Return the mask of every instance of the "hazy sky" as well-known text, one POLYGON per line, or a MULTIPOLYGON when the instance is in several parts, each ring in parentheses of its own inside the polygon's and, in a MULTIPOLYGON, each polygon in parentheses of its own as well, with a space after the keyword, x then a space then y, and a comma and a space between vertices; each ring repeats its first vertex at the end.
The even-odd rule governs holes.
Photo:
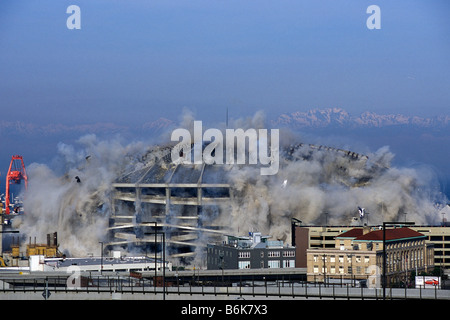
POLYGON ((262 0, 4 0, 0 2, 0 100, 1 120, 19 120, 36 123, 89 123, 101 121, 138 125, 162 117, 176 119, 184 106, 194 110, 199 120, 224 118, 225 108, 229 108, 231 116, 250 115, 262 109, 271 117, 286 112, 340 106, 355 115, 368 110, 383 113, 401 113, 431 116, 448 113, 450 105, 450 21, 448 17, 450 2, 445 0, 409 1, 262 0), (365 12, 370 5, 378 5, 381 10, 381 29, 369 30, 365 21, 372 15, 365 12), (70 5, 77 5, 81 10, 81 29, 67 29, 66 22, 71 15, 65 12, 70 5))

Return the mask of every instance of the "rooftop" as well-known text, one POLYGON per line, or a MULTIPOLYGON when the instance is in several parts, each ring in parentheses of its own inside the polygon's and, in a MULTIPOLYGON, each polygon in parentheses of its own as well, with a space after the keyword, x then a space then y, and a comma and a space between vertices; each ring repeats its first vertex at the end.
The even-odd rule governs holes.
POLYGON ((341 234, 336 237, 337 238, 356 238, 362 235, 363 235, 363 229, 361 228, 354 228, 341 234))
MULTIPOLYGON (((379 229, 364 234, 364 230, 361 228, 355 228, 348 231, 337 236, 336 238, 353 238, 354 241, 383 241, 383 230, 379 229)), ((418 232, 406 227, 400 228, 386 229, 385 237, 386 241, 390 241, 406 239, 417 238, 425 238, 426 236, 418 232)))
POLYGON ((286 245, 280 240, 269 240, 270 236, 264 236, 259 232, 249 232, 249 236, 238 236, 228 235, 226 236, 227 240, 226 243, 222 243, 221 245, 229 246, 241 249, 268 248, 280 248, 286 245))

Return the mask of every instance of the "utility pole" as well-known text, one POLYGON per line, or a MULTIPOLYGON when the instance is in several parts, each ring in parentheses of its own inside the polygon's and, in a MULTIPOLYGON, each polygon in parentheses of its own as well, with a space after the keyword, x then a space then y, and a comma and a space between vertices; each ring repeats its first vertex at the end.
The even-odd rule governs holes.
POLYGON ((101 267, 100 272, 102 275, 103 267, 103 242, 99 242, 101 245, 101 267))

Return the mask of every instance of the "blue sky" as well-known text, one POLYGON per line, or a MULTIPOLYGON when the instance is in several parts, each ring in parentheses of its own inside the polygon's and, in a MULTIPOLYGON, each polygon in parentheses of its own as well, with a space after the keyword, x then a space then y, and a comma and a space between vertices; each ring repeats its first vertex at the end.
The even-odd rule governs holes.
POLYGON ((263 109, 268 116, 277 116, 284 112, 339 106, 354 114, 369 111, 431 116, 448 113, 450 105, 450 21, 448 17, 449 1, 350 1, 320 0, 316 1, 232 0, 39 0, 11 0, 0 2, 0 108, 3 119, 47 124, 52 123, 78 124, 105 121, 135 126, 162 117, 176 119, 184 107, 194 110, 199 120, 223 119, 227 106, 232 117, 251 115, 263 109), (66 27, 67 7, 74 4, 81 8, 81 30, 70 30, 66 27), (381 30, 370 30, 366 27, 367 7, 374 4, 381 8, 381 30))
MULTIPOLYGON (((198 121, 224 122, 227 107, 231 118, 251 116, 262 109, 269 119, 295 111, 340 107, 354 115, 369 111, 385 114, 397 113, 427 117, 449 115, 450 105, 450 2, 446 0, 352 0, 31 0, 1 0, 0 8, 0 121, 30 123, 37 125, 63 124, 70 126, 108 122, 128 127, 138 127, 162 117, 177 121, 184 108, 192 109, 198 121), (370 15, 366 11, 370 5, 378 5, 381 10, 381 30, 368 30, 366 22, 370 15), (70 16, 66 11, 71 4, 81 8, 81 30, 69 30, 65 23, 70 16)), ((373 137, 334 137, 350 148, 367 143, 371 149, 390 144, 400 163, 416 162, 431 164, 447 186, 445 192, 450 195, 449 136, 447 130, 443 136, 440 132, 415 136, 408 133, 391 137, 389 131, 376 133, 373 137)), ((79 136, 35 135, 17 136, 0 132, 0 180, 4 178, 12 154, 22 154, 27 165, 34 162, 50 163, 57 152, 57 142, 73 143, 79 136)))

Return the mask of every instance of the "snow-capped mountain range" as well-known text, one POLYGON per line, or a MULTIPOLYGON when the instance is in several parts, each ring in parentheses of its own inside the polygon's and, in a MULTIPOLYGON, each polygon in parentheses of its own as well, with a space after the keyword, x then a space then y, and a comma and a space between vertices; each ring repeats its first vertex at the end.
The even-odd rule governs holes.
MULTIPOLYGON (((285 126, 293 128, 347 128, 351 129, 364 128, 402 127, 423 128, 450 128, 450 115, 442 115, 428 118, 416 116, 409 116, 401 114, 378 114, 374 112, 367 111, 358 115, 353 115, 341 108, 326 108, 324 109, 313 109, 306 111, 299 111, 281 114, 278 118, 271 119, 267 119, 270 124, 274 127, 281 127, 285 126)), ((135 131, 148 132, 160 132, 176 125, 176 121, 166 118, 159 118, 134 127, 108 122, 101 122, 89 124, 66 125, 57 123, 53 124, 40 125, 35 123, 29 123, 18 121, 0 121, 0 134, 20 134, 24 135, 33 134, 49 135, 68 134, 107 133, 115 133, 135 131)))
POLYGON ((300 111, 282 114, 276 119, 272 121, 272 125, 283 125, 301 128, 310 127, 314 128, 337 127, 345 127, 354 128, 367 127, 371 128, 375 127, 379 128, 389 126, 409 126, 425 128, 436 127, 442 128, 450 125, 450 116, 444 115, 431 118, 427 118, 416 116, 408 116, 401 114, 379 114, 367 111, 357 116, 353 116, 341 108, 327 108, 325 109, 314 109, 304 112, 300 111))

